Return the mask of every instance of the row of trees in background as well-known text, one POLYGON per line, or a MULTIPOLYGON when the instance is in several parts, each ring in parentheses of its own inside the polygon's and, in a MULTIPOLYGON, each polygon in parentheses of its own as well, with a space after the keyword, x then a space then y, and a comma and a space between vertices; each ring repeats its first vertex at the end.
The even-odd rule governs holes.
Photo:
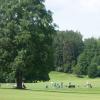
POLYGON ((86 38, 83 42, 82 37, 82 36, 79 32, 69 31, 59 31, 58 30, 57 35, 54 39, 54 43, 55 53, 54 58, 55 56, 55 70, 69 73, 74 73, 78 75, 76 76, 87 75, 92 78, 92 77, 96 77, 100 76, 100 39, 91 38, 87 39, 86 38))
POLYGON ((77 58, 82 51, 83 49, 83 43, 81 34, 79 32, 67 31, 61 31, 60 33, 59 31, 54 39, 55 56, 55 66, 56 70, 65 72, 72 73, 73 69, 73 68, 76 64, 77 62, 77 58))
POLYGON ((100 39, 99 39, 89 38, 91 39, 86 39, 84 42, 84 47, 83 51, 78 58, 77 65, 75 67, 75 73, 79 75, 87 75, 92 78, 93 76, 93 78, 96 77, 100 77, 100 39))

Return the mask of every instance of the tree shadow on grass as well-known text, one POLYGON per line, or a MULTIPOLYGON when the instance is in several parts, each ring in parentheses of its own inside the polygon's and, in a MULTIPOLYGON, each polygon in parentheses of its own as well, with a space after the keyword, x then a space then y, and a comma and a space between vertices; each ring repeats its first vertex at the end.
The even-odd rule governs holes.
POLYGON ((2 89, 7 90, 28 90, 30 89, 25 89, 21 88, 23 89, 14 88, 10 88, 6 87, 8 88, 1 87, 0 90, 2 89))
POLYGON ((10 90, 17 90, 26 91, 39 92, 44 92, 57 93, 62 93, 66 94, 64 93, 75 94, 100 94, 100 93, 96 93, 92 92, 94 93, 89 92, 85 92, 75 91, 75 92, 71 90, 72 91, 68 90, 70 91, 66 91, 54 90, 48 90, 44 89, 46 90, 33 89, 29 89, 25 88, 27 89, 23 89, 11 88, 6 88, 2 87, 4 88, 0 88, 1 91, 1 89, 10 90))
POLYGON ((73 92, 75 91, 63 91, 51 90, 40 90, 30 89, 26 89, 30 91, 43 92, 48 92, 61 93, 66 93, 79 94, 100 94, 100 93, 92 93, 86 92, 88 93, 77 91, 73 92))

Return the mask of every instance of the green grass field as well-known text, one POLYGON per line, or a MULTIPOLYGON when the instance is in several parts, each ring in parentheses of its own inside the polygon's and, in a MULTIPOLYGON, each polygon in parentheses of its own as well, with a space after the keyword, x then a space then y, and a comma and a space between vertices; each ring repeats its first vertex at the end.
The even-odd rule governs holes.
POLYGON ((31 83, 26 83, 27 89, 25 90, 21 90, 13 89, 12 85, 14 84, 2 84, 0 90, 0 100, 90 100, 88 99, 93 100, 100 100, 100 79, 98 78, 94 79, 90 79, 86 77, 84 78, 78 78, 71 74, 68 74, 56 72, 51 72, 50 75, 51 80, 48 82, 31 83), (64 86, 63 88, 56 88, 51 86, 51 82, 52 82, 56 83, 55 82, 59 84, 62 82, 63 82, 64 86), (66 84, 67 86, 70 81, 71 83, 76 85, 77 86, 78 84, 78 87, 74 88, 69 88, 65 87, 66 84), (92 84, 93 88, 89 88, 85 87, 86 82, 88 82, 92 84), (48 88, 44 87, 47 85, 48 85, 48 88))

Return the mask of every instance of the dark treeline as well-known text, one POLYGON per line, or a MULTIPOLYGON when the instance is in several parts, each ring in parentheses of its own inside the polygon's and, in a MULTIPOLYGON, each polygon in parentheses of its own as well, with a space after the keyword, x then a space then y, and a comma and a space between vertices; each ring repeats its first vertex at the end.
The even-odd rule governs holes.
POLYGON ((69 31, 64 32, 64 31, 62 32, 58 32, 57 35, 54 40, 55 56, 55 66, 56 70, 65 72, 72 73, 73 69, 73 68, 76 64, 77 62, 77 58, 82 51, 83 49, 83 43, 81 34, 77 32, 69 31))
POLYGON ((55 56, 55 69, 56 71, 60 71, 70 73, 74 73, 78 76, 85 75, 87 75, 92 78, 93 77, 99 77, 100 75, 100 39, 91 38, 87 39, 86 38, 83 42, 82 37, 82 36, 79 32, 69 31, 59 31, 58 30, 57 35, 54 39, 55 56))

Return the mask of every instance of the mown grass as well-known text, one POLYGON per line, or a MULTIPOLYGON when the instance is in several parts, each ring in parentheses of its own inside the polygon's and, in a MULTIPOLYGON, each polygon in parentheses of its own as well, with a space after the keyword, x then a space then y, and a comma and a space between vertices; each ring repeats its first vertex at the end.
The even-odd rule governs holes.
POLYGON ((48 82, 31 83, 26 83, 27 89, 25 90, 21 90, 13 89, 12 84, 2 84, 1 88, 0 89, 0 100, 90 100, 88 99, 95 100, 100 100, 100 80, 99 78, 93 79, 89 79, 88 77, 82 78, 78 78, 71 74, 68 74, 56 72, 51 72, 50 75, 51 80, 48 82), (68 84, 70 81, 73 84, 78 85, 80 86, 72 89, 71 87, 70 89, 65 87, 61 88, 56 88, 51 86, 51 82, 55 82, 59 84, 62 82, 64 83, 64 86, 68 84), (89 88, 85 87, 85 85, 87 81, 93 85, 93 88, 89 88), (48 88, 44 87, 47 85, 48 85, 48 88))
POLYGON ((73 93, 68 93, 54 92, 41 91, 37 91, 23 90, 19 90, 7 89, 3 90, 5 89, 0 89, 0 100, 90 100, 88 99, 93 100, 100 100, 100 95, 98 94, 87 94, 73 93))

